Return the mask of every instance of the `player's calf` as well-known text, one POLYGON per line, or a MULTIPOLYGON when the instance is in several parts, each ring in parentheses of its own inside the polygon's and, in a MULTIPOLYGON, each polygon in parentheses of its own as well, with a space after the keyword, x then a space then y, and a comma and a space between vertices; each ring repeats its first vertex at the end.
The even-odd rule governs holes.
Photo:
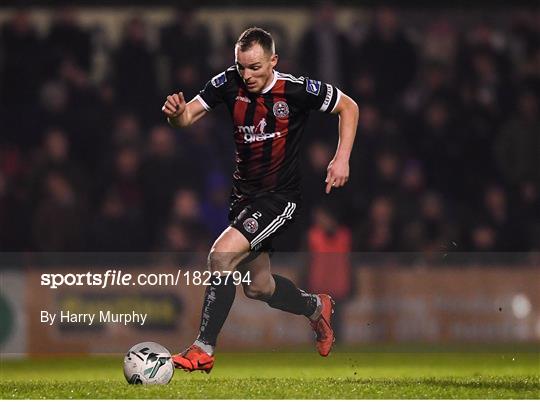
POLYGON ((250 272, 250 282, 243 282, 243 289, 246 296, 251 299, 261 300, 265 301, 269 300, 274 292, 275 288, 275 283, 269 269, 251 269, 250 272))
POLYGON ((248 285, 247 284, 243 286, 244 293, 248 298, 258 300, 269 300, 272 295, 272 288, 268 285, 262 286, 252 283, 248 285))

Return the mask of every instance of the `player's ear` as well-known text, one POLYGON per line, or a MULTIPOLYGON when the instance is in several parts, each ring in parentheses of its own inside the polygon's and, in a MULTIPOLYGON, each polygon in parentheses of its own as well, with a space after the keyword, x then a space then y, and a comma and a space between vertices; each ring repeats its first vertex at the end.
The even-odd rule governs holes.
POLYGON ((273 54, 270 59, 272 67, 275 67, 277 65, 278 61, 278 56, 277 54, 273 54))

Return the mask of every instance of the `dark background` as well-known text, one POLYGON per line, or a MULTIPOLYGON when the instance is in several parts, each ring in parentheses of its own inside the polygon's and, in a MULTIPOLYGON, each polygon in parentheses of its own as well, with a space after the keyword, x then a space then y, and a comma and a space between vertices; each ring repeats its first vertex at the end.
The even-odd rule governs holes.
MULTIPOLYGON (((485 2, 441 8, 419 2, 399 3, 399 8, 367 2, 322 3, 308 8, 311 2, 297 2, 290 12, 300 9, 307 16, 297 40, 290 40, 293 22, 284 10, 283 18, 256 23, 274 33, 280 58, 277 70, 332 82, 359 103, 360 122, 351 164, 351 180, 347 187, 324 196, 325 171, 337 141, 337 118, 314 113, 305 134, 303 169, 305 202, 300 219, 276 244, 276 249, 320 251, 324 245, 335 244, 335 251, 389 252, 394 251, 436 252, 457 251, 506 252, 540 250, 540 127, 538 109, 540 90, 540 13, 525 2, 489 5, 485 2), (357 15, 349 24, 337 23, 348 12, 357 15)), ((107 8, 102 13, 103 21, 89 25, 81 22, 88 8, 56 6, 63 2, 2 2, 0 15, 0 251, 205 251, 225 226, 234 156, 229 118, 223 108, 191 128, 174 131, 167 127, 160 110, 166 95, 181 88, 188 97, 195 96, 207 80, 233 63, 233 43, 246 26, 224 26, 217 37, 209 21, 198 18, 206 12, 220 14, 223 2, 203 2, 194 7, 159 1, 151 4, 170 6, 170 19, 156 22, 148 17, 151 8, 123 9, 128 2, 78 2, 69 4, 110 6, 110 11, 121 11, 121 39, 115 42, 106 26, 107 8), (46 13, 46 26, 36 23, 46 13)), ((238 14, 264 2, 229 2, 238 14)))

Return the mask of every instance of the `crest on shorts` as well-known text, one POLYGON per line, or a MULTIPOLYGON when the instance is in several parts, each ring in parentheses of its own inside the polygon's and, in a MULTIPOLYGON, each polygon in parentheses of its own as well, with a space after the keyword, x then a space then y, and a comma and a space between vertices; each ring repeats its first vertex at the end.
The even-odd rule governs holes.
POLYGON ((256 219, 250 217, 243 222, 243 226, 246 231, 252 234, 255 233, 258 229, 258 223, 256 219))
POLYGON ((282 101, 279 101, 275 103, 273 107, 273 111, 274 115, 278 118, 287 118, 289 115, 289 108, 286 102, 282 101))

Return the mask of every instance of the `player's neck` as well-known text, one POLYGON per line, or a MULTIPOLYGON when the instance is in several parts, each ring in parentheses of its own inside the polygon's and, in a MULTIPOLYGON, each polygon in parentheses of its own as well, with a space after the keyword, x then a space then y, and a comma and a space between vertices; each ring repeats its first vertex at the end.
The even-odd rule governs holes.
POLYGON ((276 81, 276 73, 274 69, 273 68, 272 73, 268 79, 265 83, 261 92, 261 93, 265 93, 269 91, 274 85, 276 81))

